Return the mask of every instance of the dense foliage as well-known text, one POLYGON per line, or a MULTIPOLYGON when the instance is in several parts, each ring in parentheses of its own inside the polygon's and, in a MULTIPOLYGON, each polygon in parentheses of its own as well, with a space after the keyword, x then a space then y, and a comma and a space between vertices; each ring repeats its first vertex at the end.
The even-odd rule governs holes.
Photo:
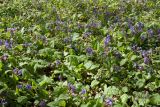
POLYGON ((0 2, 0 105, 8 107, 36 107, 34 106, 45 107, 111 107, 109 106, 118 107, 157 107, 160 103, 160 20, 160 0, 5 0, 0 2))

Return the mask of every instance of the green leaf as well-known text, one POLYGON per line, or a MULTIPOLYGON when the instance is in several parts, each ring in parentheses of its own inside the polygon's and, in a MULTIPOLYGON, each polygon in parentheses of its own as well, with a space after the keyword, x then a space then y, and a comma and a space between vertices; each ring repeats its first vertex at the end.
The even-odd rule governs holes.
POLYGON ((150 103, 156 105, 160 105, 160 94, 156 93, 157 94, 153 94, 150 98, 150 103))
POLYGON ((77 37, 79 37, 79 33, 73 33, 72 36, 72 41, 76 41, 80 38, 77 37))
POLYGON ((136 83, 136 84, 139 88, 143 87, 145 83, 145 79, 139 79, 136 83))
POLYGON ((117 103, 116 105, 115 103, 113 107, 125 107, 121 104, 117 103))
POLYGON ((45 75, 44 74, 43 79, 39 84, 41 86, 45 85, 43 84, 48 84, 52 83, 52 79, 48 77, 45 75))
POLYGON ((56 105, 56 102, 54 101, 50 102, 46 105, 50 107, 58 107, 54 105, 56 105))
POLYGON ((3 64, 0 60, 0 72, 2 70, 3 64))
POLYGON ((121 102, 124 104, 126 104, 128 100, 128 96, 129 97, 127 94, 123 94, 120 98, 121 98, 121 102))
POLYGON ((94 79, 91 83, 91 87, 93 87, 99 84, 99 81, 95 80, 94 79))
POLYGON ((148 104, 149 103, 149 99, 147 98, 139 98, 138 101, 139 105, 144 106, 148 104))
POLYGON ((63 100, 59 102, 59 107, 66 107, 66 102, 63 100))
POLYGON ((128 92, 128 87, 122 87, 122 91, 124 92, 128 92))
POLYGON ((17 102, 21 104, 23 104, 27 102, 27 97, 25 96, 21 96, 17 98, 17 102))
POLYGON ((69 95, 65 94, 61 94, 58 98, 58 100, 66 100, 70 99, 69 95))
POLYGON ((104 94, 109 96, 116 95, 120 94, 120 90, 116 87, 114 86, 110 86, 107 88, 108 87, 104 87, 104 94))
POLYGON ((123 66, 127 61, 126 57, 125 59, 122 59, 120 63, 120 66, 123 66))
POLYGON ((95 69, 99 67, 99 64, 95 64, 91 61, 89 61, 85 63, 84 66, 87 70, 91 70, 95 69))
POLYGON ((22 51, 23 50, 23 46, 22 45, 18 45, 14 48, 18 50, 18 51, 22 51))
POLYGON ((87 70, 88 69, 92 66, 93 62, 91 61, 89 61, 85 63, 84 66, 87 70))
POLYGON ((131 60, 132 61, 136 59, 138 57, 136 55, 132 55, 131 60))

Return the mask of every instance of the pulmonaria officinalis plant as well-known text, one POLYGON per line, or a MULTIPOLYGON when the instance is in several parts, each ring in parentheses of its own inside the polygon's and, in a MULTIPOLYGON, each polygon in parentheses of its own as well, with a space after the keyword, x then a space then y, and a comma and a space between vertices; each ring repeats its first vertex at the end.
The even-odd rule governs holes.
POLYGON ((2 0, 0 14, 1 18, 0 23, 0 106, 7 107, 92 107, 158 107, 160 103, 159 79, 160 75, 159 71, 160 59, 159 55, 160 47, 160 32, 159 13, 159 0, 147 0, 143 3, 139 1, 137 2, 130 0, 123 2, 120 0, 74 0, 59 2, 59 0, 41 0, 38 2, 33 2, 33 0, 15 0, 2 0))

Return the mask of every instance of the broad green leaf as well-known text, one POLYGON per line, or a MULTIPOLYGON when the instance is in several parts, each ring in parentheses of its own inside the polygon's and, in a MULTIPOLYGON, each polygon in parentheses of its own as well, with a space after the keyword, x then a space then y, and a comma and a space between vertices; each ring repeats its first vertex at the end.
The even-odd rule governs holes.
POLYGON ((136 84, 139 88, 143 87, 145 83, 145 79, 139 79, 136 83, 136 84))
POLYGON ((60 100, 62 101, 59 101, 59 107, 66 107, 66 102, 64 100, 60 100))
POLYGON ((70 98, 69 95, 65 94, 61 94, 58 98, 58 100, 68 100, 70 98))
POLYGON ((138 57, 136 55, 132 55, 131 60, 132 61, 136 59, 138 57))
POLYGON ((160 94, 156 93, 156 94, 151 95, 150 99, 150 103, 156 105, 160 105, 160 94))
POLYGON ((128 87, 122 87, 122 91, 124 92, 128 92, 128 87))
POLYGON ((73 33, 72 36, 72 41, 76 41, 80 38, 77 37, 79 37, 79 33, 73 33))
POLYGON ((129 60, 125 59, 122 59, 120 63, 120 66, 122 66, 129 60))
POLYGON ((85 63, 84 66, 87 70, 88 69, 93 65, 92 61, 89 61, 85 63))
POLYGON ((91 83, 91 87, 93 87, 99 84, 99 81, 95 80, 94 79, 91 83))
POLYGON ((27 97, 25 96, 21 96, 17 98, 17 102, 23 104, 27 102, 27 97))
POLYGON ((139 105, 144 106, 148 104, 149 103, 149 99, 147 98, 140 98, 138 99, 139 105))
POLYGON ((99 67, 99 64, 95 64, 91 61, 89 61, 85 63, 84 66, 87 70, 92 70, 99 67))
POLYGON ((126 104, 128 100, 129 96, 127 94, 123 94, 120 98, 121 98, 121 102, 124 104, 126 104))
POLYGON ((52 79, 44 75, 43 78, 43 80, 38 84, 41 86, 43 86, 45 84, 51 84, 52 83, 52 79))
POLYGON ((56 102, 54 101, 50 102, 46 105, 50 107, 58 107, 54 105, 56 105, 56 102))
POLYGON ((106 95, 110 96, 114 95, 118 95, 122 92, 116 87, 114 86, 110 86, 106 88, 104 87, 105 88, 104 93, 106 95))
POLYGON ((22 51, 23 50, 23 46, 22 45, 18 45, 14 48, 18 50, 18 51, 22 51))

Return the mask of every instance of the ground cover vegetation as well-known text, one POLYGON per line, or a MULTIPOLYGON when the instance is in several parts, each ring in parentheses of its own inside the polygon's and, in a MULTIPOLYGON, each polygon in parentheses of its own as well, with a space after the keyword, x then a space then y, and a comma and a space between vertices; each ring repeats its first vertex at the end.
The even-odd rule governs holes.
POLYGON ((0 106, 7 107, 112 107, 158 107, 160 104, 160 0, 4 0, 0 2, 0 106))

